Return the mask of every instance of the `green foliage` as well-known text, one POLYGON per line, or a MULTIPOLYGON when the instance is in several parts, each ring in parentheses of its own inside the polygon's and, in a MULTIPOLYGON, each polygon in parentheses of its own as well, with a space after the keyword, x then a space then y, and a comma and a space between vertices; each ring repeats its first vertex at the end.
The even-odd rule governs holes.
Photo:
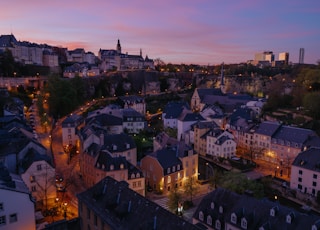
POLYGON ((226 172, 222 177, 220 181, 219 185, 224 188, 235 192, 240 194, 244 194, 246 192, 244 191, 249 191, 253 192, 254 196, 258 198, 260 198, 264 196, 264 188, 262 184, 252 180, 250 180, 243 174, 236 172, 226 172))
POLYGON ((303 99, 303 105, 306 111, 308 111, 308 114, 314 118, 315 119, 320 119, 320 102, 319 104, 320 98, 320 92, 313 92, 306 94, 303 99))
POLYGON ((177 188, 175 188, 177 187, 173 188, 171 192, 169 194, 168 199, 168 203, 167 203, 169 210, 170 210, 175 213, 176 212, 177 212, 178 203, 181 201, 182 195, 179 193, 177 188))
POLYGON ((191 176, 192 177, 189 177, 186 181, 184 185, 184 188, 185 194, 190 196, 190 197, 191 203, 194 195, 195 194, 196 194, 199 189, 199 185, 197 183, 196 179, 191 176))

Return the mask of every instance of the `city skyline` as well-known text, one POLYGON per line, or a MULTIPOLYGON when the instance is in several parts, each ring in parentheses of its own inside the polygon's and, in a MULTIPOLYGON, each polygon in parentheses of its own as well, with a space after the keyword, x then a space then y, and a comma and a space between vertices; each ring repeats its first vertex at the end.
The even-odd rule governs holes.
POLYGON ((299 48, 305 48, 304 63, 315 64, 320 58, 319 52, 320 48, 320 2, 309 0, 302 2, 298 0, 288 1, 237 1, 233 0, 212 2, 207 0, 197 1, 164 1, 151 2, 145 0, 125 2, 95 0, 90 2, 84 1, 60 1, 45 2, 38 0, 30 0, 27 5, 23 0, 14 0, 3 3, 0 24, 1 34, 13 34, 19 40, 64 47, 69 49, 82 48, 97 55, 99 49, 116 49, 117 39, 121 39, 122 53, 139 54, 141 48, 143 56, 147 55, 154 59, 159 58, 166 63, 211 65, 223 62, 227 63, 238 63, 254 59, 254 54, 267 50, 273 51, 277 60, 279 52, 289 52, 290 56, 289 61, 295 63, 299 62, 299 48))

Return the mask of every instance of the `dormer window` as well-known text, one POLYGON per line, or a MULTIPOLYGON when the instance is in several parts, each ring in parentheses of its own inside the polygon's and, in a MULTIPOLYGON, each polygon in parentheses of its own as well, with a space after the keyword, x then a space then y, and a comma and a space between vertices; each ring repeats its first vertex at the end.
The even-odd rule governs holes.
POLYGON ((120 169, 124 169, 124 164, 120 164, 120 169))
POLYGON ((221 205, 219 208, 219 213, 221 213, 222 215, 223 211, 223 207, 221 205))
POLYGON ((177 169, 179 172, 180 169, 180 165, 177 165, 177 169))
POLYGON ((242 218, 241 221, 241 226, 243 229, 247 229, 247 220, 244 218, 242 218))
POLYGON ((137 173, 136 176, 136 178, 140 178, 140 173, 137 173))
POLYGON ((237 222, 237 215, 234 213, 232 213, 231 216, 231 223, 236 224, 237 222))
POLYGON ((214 209, 215 204, 213 203, 215 202, 211 202, 211 209, 214 209))
POLYGON ((105 168, 105 165, 103 163, 101 167, 104 171, 105 168))
POLYGON ((98 162, 97 164, 97 168, 100 168, 100 163, 98 162))
POLYGON ((212 218, 209 214, 207 217, 207 224, 210 226, 212 226, 212 218))
POLYGON ((167 171, 168 175, 170 172, 170 168, 168 168, 167 171))
POLYGON ((218 220, 216 220, 215 224, 215 228, 218 230, 222 229, 221 228, 221 222, 218 220))
POLYGON ((134 179, 135 178, 135 174, 133 172, 131 175, 131 179, 134 179))
POLYGON ((199 214, 199 220, 203 221, 204 220, 204 216, 202 211, 200 211, 199 214))
POLYGON ((110 170, 114 170, 114 165, 110 165, 110 170))
POLYGON ((270 216, 274 217, 276 214, 278 210, 278 207, 274 207, 270 209, 270 216))
POLYGON ((175 166, 173 166, 172 171, 175 172, 175 166))
POLYGON ((294 218, 294 213, 292 212, 290 213, 286 216, 286 222, 289 224, 291 224, 294 218))

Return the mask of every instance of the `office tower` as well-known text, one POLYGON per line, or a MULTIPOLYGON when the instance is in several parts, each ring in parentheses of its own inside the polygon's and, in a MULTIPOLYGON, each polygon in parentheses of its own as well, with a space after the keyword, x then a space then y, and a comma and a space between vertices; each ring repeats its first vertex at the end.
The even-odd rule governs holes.
POLYGON ((284 64, 287 65, 288 65, 289 61, 289 53, 287 52, 281 52, 283 53, 279 53, 279 61, 284 61, 284 64))
POLYGON ((299 53, 299 64, 303 64, 304 62, 304 50, 305 52, 304 48, 300 48, 299 53))
POLYGON ((272 51, 265 51, 261 53, 256 53, 255 56, 254 60, 257 62, 262 61, 269 61, 270 63, 274 61, 274 55, 272 51))

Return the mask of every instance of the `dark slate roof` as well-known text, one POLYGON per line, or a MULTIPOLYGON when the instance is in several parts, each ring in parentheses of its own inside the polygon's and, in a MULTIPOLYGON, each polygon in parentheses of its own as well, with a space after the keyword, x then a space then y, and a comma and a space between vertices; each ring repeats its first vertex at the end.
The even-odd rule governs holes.
POLYGON ((19 175, 13 174, 11 174, 5 166, 1 163, 0 164, 0 189, 2 189, 20 192, 23 193, 29 194, 29 191, 27 187, 19 175))
POLYGON ((274 134, 281 126, 282 125, 277 122, 271 122, 265 121, 267 122, 263 122, 259 125, 258 126, 255 132, 256 133, 267 136, 271 136, 274 135, 274 134))
POLYGON ((191 121, 203 121, 206 119, 204 118, 199 114, 195 113, 188 113, 181 115, 179 118, 179 120, 186 122, 191 121))
POLYGON ((271 137, 273 138, 283 140, 300 144, 304 143, 308 138, 308 137, 313 135, 315 134, 314 131, 307 129, 300 128, 288 126, 282 126, 281 128, 277 130, 277 132, 271 137))
POLYGON ((130 108, 126 108, 122 110, 123 119, 125 120, 126 117, 139 117, 143 118, 144 121, 145 117, 145 116, 135 110, 136 109, 130 108))
POLYGON ((128 104, 139 103, 144 103, 145 101, 144 97, 135 95, 128 95, 126 96, 122 96, 118 97, 119 101, 122 101, 120 102, 128 104))
POLYGON ((201 100, 203 100, 206 95, 217 95, 221 96, 224 95, 221 91, 221 89, 219 88, 198 88, 196 89, 201 100))
POLYGON ((71 127, 75 127, 76 126, 82 121, 83 117, 79 115, 75 114, 73 114, 64 119, 62 123, 62 127, 68 127, 69 123, 71 127))
POLYGON ((18 42, 15 37, 15 36, 11 34, 9 35, 1 35, 0 38, 0 47, 13 47, 13 45, 11 44, 17 45, 18 43, 18 42))
POLYGON ((122 152, 127 150, 130 149, 136 148, 136 146, 135 142, 132 137, 124 133, 120 133, 122 134, 115 134, 105 135, 104 138, 104 142, 103 149, 106 149, 111 152, 122 152))
MULTIPOLYGON (((202 211, 204 215, 204 221, 199 221, 203 224, 207 225, 206 219, 209 214, 212 219, 212 223, 215 224, 215 222, 218 218, 222 223, 227 223, 238 229, 241 229, 241 218, 245 218, 247 221, 247 229, 258 229, 263 226, 267 229, 279 230, 286 229, 311 229, 312 225, 316 223, 320 220, 320 216, 309 214, 301 213, 293 209, 280 205, 279 203, 264 199, 259 200, 247 195, 240 195, 224 189, 222 188, 218 188, 203 198, 194 214, 193 218, 199 220, 199 212, 202 211), (237 223, 235 224, 231 223, 231 214, 233 213, 237 214, 237 223), (286 222, 287 215, 294 216, 291 224, 286 222), (270 216, 270 209, 277 209, 274 217, 270 216), (221 205, 223 208, 223 213, 218 212, 221 205), (212 209, 212 204, 214 204, 212 209)), ((225 229, 223 225, 221 229, 225 229)))
POLYGON ((229 119, 229 123, 230 125, 234 125, 237 120, 241 118, 245 119, 246 121, 251 122, 254 118, 254 113, 252 109, 248 108, 238 108, 230 115, 229 119))
POLYGON ((175 166, 180 165, 180 169, 182 170, 182 163, 180 159, 178 158, 177 149, 175 146, 174 147, 170 147, 164 148, 155 152, 151 153, 149 156, 156 158, 162 167, 164 171, 164 175, 167 175, 167 169, 173 167, 171 166, 175 166))
POLYGON ((93 123, 94 124, 89 124, 81 128, 79 133, 79 137, 81 140, 85 140, 92 134, 97 135, 95 136, 100 136, 100 134, 104 134, 105 135, 107 134, 107 130, 104 128, 100 126, 93 123))
POLYGON ((25 172, 31 165, 33 163, 39 161, 45 161, 50 165, 53 167, 52 165, 51 158, 46 154, 42 154, 38 153, 35 149, 29 149, 22 162, 22 163, 21 167, 22 171, 21 173, 25 172))
POLYGON ((165 118, 168 119, 175 119, 179 117, 184 109, 190 110, 190 107, 188 103, 183 101, 172 101, 174 102, 169 102, 165 107, 163 113, 165 113, 165 118))
POLYGON ((196 123, 192 125, 192 128, 207 129, 214 129, 220 127, 213 121, 200 121, 196 122, 196 123))
POLYGON ((83 203, 106 223, 111 229, 122 230, 132 229, 147 230, 152 229, 156 230, 165 229, 185 230, 194 229, 198 229, 198 228, 174 214, 164 209, 160 206, 142 196, 136 192, 128 188, 128 184, 123 181, 119 182, 110 177, 106 177, 98 183, 84 192, 77 195, 79 202, 83 203))
POLYGON ((90 123, 94 123, 104 127, 107 126, 117 126, 122 125, 122 119, 113 115, 102 113, 103 114, 99 114, 93 117, 91 117, 86 120, 86 124, 90 123))
POLYGON ((309 149, 298 154, 298 155, 293 162, 292 165, 295 166, 313 171, 315 171, 320 172, 320 148, 311 148, 309 149))
POLYGON ((103 150, 99 152, 95 165, 95 167, 101 169, 105 171, 114 171, 128 169, 128 165, 125 157, 121 156, 111 156, 109 152, 107 151, 103 150), (111 164, 113 167, 113 169, 110 168, 111 164), (120 167, 122 166, 123 168, 120 167))

